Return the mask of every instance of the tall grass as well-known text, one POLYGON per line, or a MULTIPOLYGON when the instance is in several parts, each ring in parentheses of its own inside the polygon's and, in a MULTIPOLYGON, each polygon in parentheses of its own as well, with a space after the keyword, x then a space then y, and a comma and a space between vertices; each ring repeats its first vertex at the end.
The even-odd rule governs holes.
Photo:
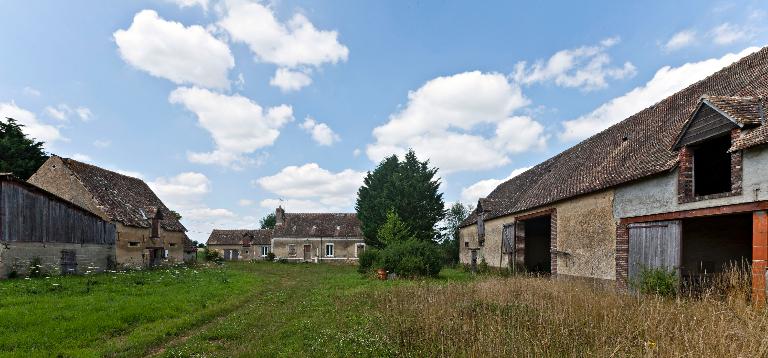
POLYGON ((701 289, 695 297, 681 295, 676 298, 631 295, 606 287, 601 288, 584 282, 519 276, 506 278, 496 277, 481 279, 471 283, 436 285, 427 283, 397 287, 376 297, 385 327, 399 355, 410 356, 735 356, 768 356, 768 315, 765 310, 749 305, 748 271, 734 267, 722 274, 713 276, 708 288, 701 289))

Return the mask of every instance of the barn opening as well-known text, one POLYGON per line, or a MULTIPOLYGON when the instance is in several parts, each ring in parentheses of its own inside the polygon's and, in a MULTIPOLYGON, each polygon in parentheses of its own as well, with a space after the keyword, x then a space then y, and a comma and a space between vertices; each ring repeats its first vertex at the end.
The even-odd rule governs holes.
POLYGON ((547 215, 530 219, 524 221, 524 236, 525 240, 524 259, 525 271, 533 273, 551 273, 551 216, 547 215))
POLYGON ((696 282, 721 272, 734 265, 750 264, 752 260, 752 213, 682 219, 682 239, 681 274, 684 280, 696 282))
POLYGON ((692 148, 693 152, 693 164, 694 194, 698 196, 731 192, 731 155, 728 151, 731 145, 731 139, 729 135, 725 135, 720 137, 708 140, 692 148))

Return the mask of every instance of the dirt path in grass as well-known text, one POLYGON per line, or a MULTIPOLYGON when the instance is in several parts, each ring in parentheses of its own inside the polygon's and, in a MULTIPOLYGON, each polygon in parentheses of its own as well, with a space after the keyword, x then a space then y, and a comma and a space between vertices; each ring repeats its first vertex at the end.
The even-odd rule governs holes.
POLYGON ((294 277, 290 277, 282 272, 271 273, 269 272, 253 272, 269 279, 263 285, 264 289, 259 289, 252 292, 243 299, 238 301, 237 304, 228 309, 219 316, 201 324, 191 327, 183 333, 167 341, 161 343, 154 347, 150 348, 144 357, 159 357, 164 355, 169 348, 182 346, 186 344, 189 340, 202 332, 210 331, 211 329, 226 323, 226 321, 235 319, 240 316, 247 316, 249 312, 254 312, 259 304, 263 304, 264 300, 269 297, 281 292, 293 292, 295 287, 305 280, 298 280, 294 277))

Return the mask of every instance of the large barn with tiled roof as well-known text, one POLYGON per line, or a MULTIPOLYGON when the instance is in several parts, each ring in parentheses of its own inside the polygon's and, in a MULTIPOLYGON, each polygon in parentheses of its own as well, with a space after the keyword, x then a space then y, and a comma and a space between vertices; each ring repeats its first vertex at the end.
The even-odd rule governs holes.
POLYGON ((754 274, 753 287, 756 294, 764 293, 768 238, 768 124, 766 118, 768 87, 768 48, 764 48, 730 65, 700 81, 633 115, 502 184, 478 202, 476 210, 461 224, 461 258, 463 262, 484 261, 491 265, 550 274, 613 281, 625 288, 642 267, 663 267, 674 271, 683 280, 693 281, 741 261, 751 261, 754 274))
POLYGON ((156 195, 144 181, 92 165, 54 155, 46 161, 28 181, 37 186, 74 203, 115 224, 117 229, 116 250, 116 260, 118 265, 133 267, 153 266, 165 262, 181 262, 186 258, 194 258, 190 254, 195 249, 186 234, 186 229, 179 221, 175 215, 156 195))

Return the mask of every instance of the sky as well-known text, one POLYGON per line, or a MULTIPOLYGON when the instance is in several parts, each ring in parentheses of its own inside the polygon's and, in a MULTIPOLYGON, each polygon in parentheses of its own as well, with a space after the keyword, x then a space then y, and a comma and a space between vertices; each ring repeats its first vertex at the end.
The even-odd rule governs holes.
POLYGON ((68 1, 6 1, 0 2, 0 117, 13 117, 23 124, 28 135, 45 142, 46 151, 144 179, 169 207, 181 213, 192 240, 205 241, 212 228, 256 228, 260 218, 282 205, 289 212, 352 212, 362 178, 384 157, 414 149, 418 157, 437 167, 445 202, 474 204, 498 184, 768 44, 768 3, 761 1, 568 2, 545 5, 528 2, 297 0, 252 1, 242 0, 68 1))

